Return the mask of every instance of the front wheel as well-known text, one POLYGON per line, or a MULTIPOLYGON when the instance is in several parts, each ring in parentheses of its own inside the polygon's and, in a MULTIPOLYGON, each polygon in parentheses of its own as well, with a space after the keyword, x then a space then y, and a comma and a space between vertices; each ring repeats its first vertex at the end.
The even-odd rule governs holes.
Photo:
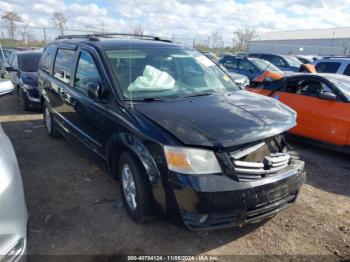
POLYGON ((62 136, 61 135, 57 129, 56 124, 53 119, 52 116, 52 114, 47 104, 45 103, 44 102, 43 114, 44 122, 46 131, 49 136, 54 138, 58 137, 62 136))
POLYGON ((127 152, 122 153, 119 161, 118 174, 123 204, 128 214, 135 222, 140 223, 144 223, 148 221, 151 215, 152 203, 150 188, 147 180, 147 176, 137 160, 127 152))

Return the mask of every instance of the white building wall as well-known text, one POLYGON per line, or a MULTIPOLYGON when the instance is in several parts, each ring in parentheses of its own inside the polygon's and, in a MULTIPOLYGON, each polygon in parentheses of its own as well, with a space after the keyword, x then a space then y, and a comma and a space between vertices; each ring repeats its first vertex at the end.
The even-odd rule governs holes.
POLYGON ((256 40, 248 42, 248 52, 255 52, 278 53, 281 54, 293 54, 316 55, 350 55, 350 38, 345 38, 341 39, 311 39, 289 40, 256 40))

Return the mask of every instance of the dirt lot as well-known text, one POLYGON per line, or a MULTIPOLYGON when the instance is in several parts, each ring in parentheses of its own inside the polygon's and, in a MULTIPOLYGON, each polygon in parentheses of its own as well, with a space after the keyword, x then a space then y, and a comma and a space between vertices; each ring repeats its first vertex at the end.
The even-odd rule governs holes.
POLYGON ((190 232, 172 224, 165 219, 159 219, 147 225, 138 225, 131 221, 122 207, 118 184, 79 151, 63 139, 52 139, 46 136, 40 112, 20 112, 15 95, 0 97, 0 121, 14 145, 23 179, 29 215, 29 254, 165 254, 197 255, 201 254, 220 255, 238 254, 243 255, 331 255, 323 257, 329 259, 350 258, 350 156, 325 150, 304 144, 293 144, 307 164, 307 181, 296 204, 265 223, 238 228, 205 232, 190 232))

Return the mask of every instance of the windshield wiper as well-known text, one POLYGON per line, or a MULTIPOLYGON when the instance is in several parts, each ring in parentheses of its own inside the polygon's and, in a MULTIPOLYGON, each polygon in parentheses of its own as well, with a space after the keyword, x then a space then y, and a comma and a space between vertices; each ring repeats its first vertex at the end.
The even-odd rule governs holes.
POLYGON ((201 96, 208 96, 213 94, 216 92, 209 92, 205 93, 199 93, 186 96, 182 96, 182 98, 194 97, 201 96))
POLYGON ((165 101, 166 99, 159 97, 150 97, 146 98, 143 98, 139 99, 141 98, 133 99, 125 99, 125 101, 131 102, 133 101, 138 102, 142 101, 143 102, 161 101, 165 101))

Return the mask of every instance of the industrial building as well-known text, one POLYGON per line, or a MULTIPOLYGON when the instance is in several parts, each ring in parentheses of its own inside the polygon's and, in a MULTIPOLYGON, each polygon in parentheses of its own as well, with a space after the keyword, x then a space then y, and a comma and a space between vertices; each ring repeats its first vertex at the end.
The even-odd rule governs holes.
POLYGON ((289 54, 312 55, 350 55, 350 27, 344 27, 342 28, 316 29, 306 30, 276 31, 268 32, 261 35, 257 38, 248 42, 248 52, 263 52, 270 53, 289 54))

